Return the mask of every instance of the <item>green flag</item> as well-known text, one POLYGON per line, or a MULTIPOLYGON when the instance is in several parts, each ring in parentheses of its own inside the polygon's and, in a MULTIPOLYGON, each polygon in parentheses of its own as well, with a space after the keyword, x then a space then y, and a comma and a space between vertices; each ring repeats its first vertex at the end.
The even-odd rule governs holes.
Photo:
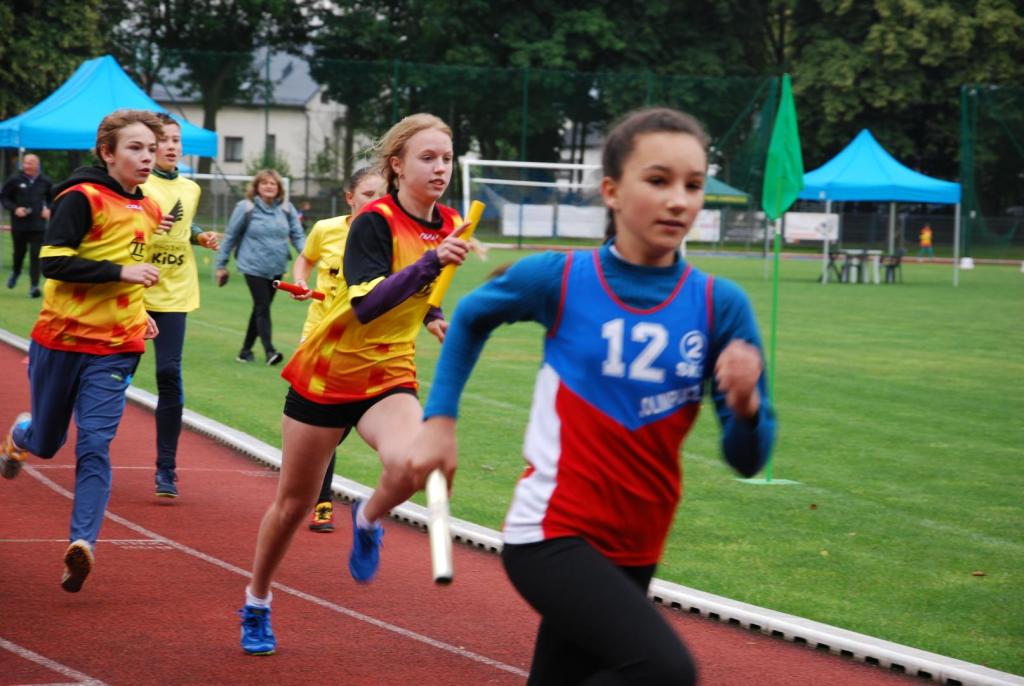
POLYGON ((766 161, 762 198, 762 207, 770 220, 776 220, 791 206, 804 186, 803 178, 804 172, 795 105, 793 99, 789 74, 784 74, 782 78, 781 96, 766 161))
MULTIPOLYGON (((770 221, 778 220, 792 204, 803 187, 803 166, 795 106, 793 99, 789 74, 783 74, 780 100, 767 156, 762 197, 762 206, 770 221)), ((779 284, 781 244, 781 230, 776 226, 773 251, 773 278, 770 344, 770 354, 768 362, 768 387, 771 404, 775 403, 779 284)), ((765 471, 765 483, 772 483, 774 456, 769 458, 765 471)))

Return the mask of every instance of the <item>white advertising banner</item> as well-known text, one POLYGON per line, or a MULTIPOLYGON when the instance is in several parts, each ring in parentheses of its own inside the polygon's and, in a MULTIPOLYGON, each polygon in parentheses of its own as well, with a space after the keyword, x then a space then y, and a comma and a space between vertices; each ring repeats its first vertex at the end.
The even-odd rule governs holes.
POLYGON ((607 209, 603 206, 579 206, 560 204, 557 209, 557 234, 562 237, 585 238, 600 238, 604 236, 607 220, 607 209))
POLYGON ((506 203, 502 209, 502 235, 509 236, 549 237, 553 234, 554 218, 554 208, 550 205, 523 205, 511 203, 506 203), (520 228, 520 219, 523 224, 520 228))
POLYGON ((695 222, 687 236, 687 241, 716 242, 720 240, 721 226, 721 210, 701 210, 697 217, 695 222))
POLYGON ((839 218, 838 214, 798 212, 786 212, 785 217, 785 239, 788 244, 803 241, 822 241, 826 239, 831 242, 838 241, 839 225, 839 218))

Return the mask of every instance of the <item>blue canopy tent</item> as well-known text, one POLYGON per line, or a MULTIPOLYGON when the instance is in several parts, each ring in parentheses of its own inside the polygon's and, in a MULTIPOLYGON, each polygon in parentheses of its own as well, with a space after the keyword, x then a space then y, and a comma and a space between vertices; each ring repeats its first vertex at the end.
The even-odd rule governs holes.
MULTIPOLYGON (((0 123, 0 147, 26 149, 87 150, 94 148, 97 130, 103 117, 117 109, 126 108, 168 112, 132 81, 113 57, 108 55, 84 62, 61 86, 34 107, 19 115, 0 123)), ((181 125, 184 154, 215 157, 217 152, 217 134, 189 123, 175 116, 181 125)))
POLYGON ((914 202, 956 205, 954 245, 954 286, 958 280, 961 186, 957 183, 932 178, 909 169, 896 160, 879 144, 868 130, 863 129, 850 144, 824 165, 804 175, 804 189, 798 194, 800 199, 825 201, 830 211, 831 200, 891 202, 888 238, 888 252, 893 253, 895 245, 895 202, 914 202))

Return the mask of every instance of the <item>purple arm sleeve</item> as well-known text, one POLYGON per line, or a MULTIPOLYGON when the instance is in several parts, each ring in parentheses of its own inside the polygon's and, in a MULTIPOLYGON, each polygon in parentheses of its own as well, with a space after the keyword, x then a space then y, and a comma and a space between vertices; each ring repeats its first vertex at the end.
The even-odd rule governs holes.
POLYGON ((391 274, 373 288, 369 293, 357 299, 353 298, 352 305, 357 318, 362 324, 373 320, 404 301, 439 276, 441 266, 436 251, 430 250, 414 263, 395 273, 391 274))
POLYGON ((438 307, 431 306, 424 318, 423 323, 425 326, 436 320, 444 320, 445 318, 442 309, 438 307))

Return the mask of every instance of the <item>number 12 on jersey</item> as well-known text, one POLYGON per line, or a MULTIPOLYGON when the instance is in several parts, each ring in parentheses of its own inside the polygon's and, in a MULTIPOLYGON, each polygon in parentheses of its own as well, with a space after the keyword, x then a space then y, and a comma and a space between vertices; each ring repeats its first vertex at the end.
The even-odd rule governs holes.
MULTIPOLYGON (((614 378, 627 378, 631 380, 661 383, 665 382, 666 370, 653 365, 668 345, 669 333, 661 323, 639 321, 631 327, 629 334, 631 342, 645 344, 639 354, 627 366, 624 360, 625 319, 617 318, 605 322, 601 329, 602 338, 607 341, 607 353, 601 369, 603 375, 614 378)), ((681 377, 701 377, 704 352, 704 336, 698 331, 692 331, 684 335, 680 343, 680 353, 684 361, 677 364, 675 374, 681 377)))

